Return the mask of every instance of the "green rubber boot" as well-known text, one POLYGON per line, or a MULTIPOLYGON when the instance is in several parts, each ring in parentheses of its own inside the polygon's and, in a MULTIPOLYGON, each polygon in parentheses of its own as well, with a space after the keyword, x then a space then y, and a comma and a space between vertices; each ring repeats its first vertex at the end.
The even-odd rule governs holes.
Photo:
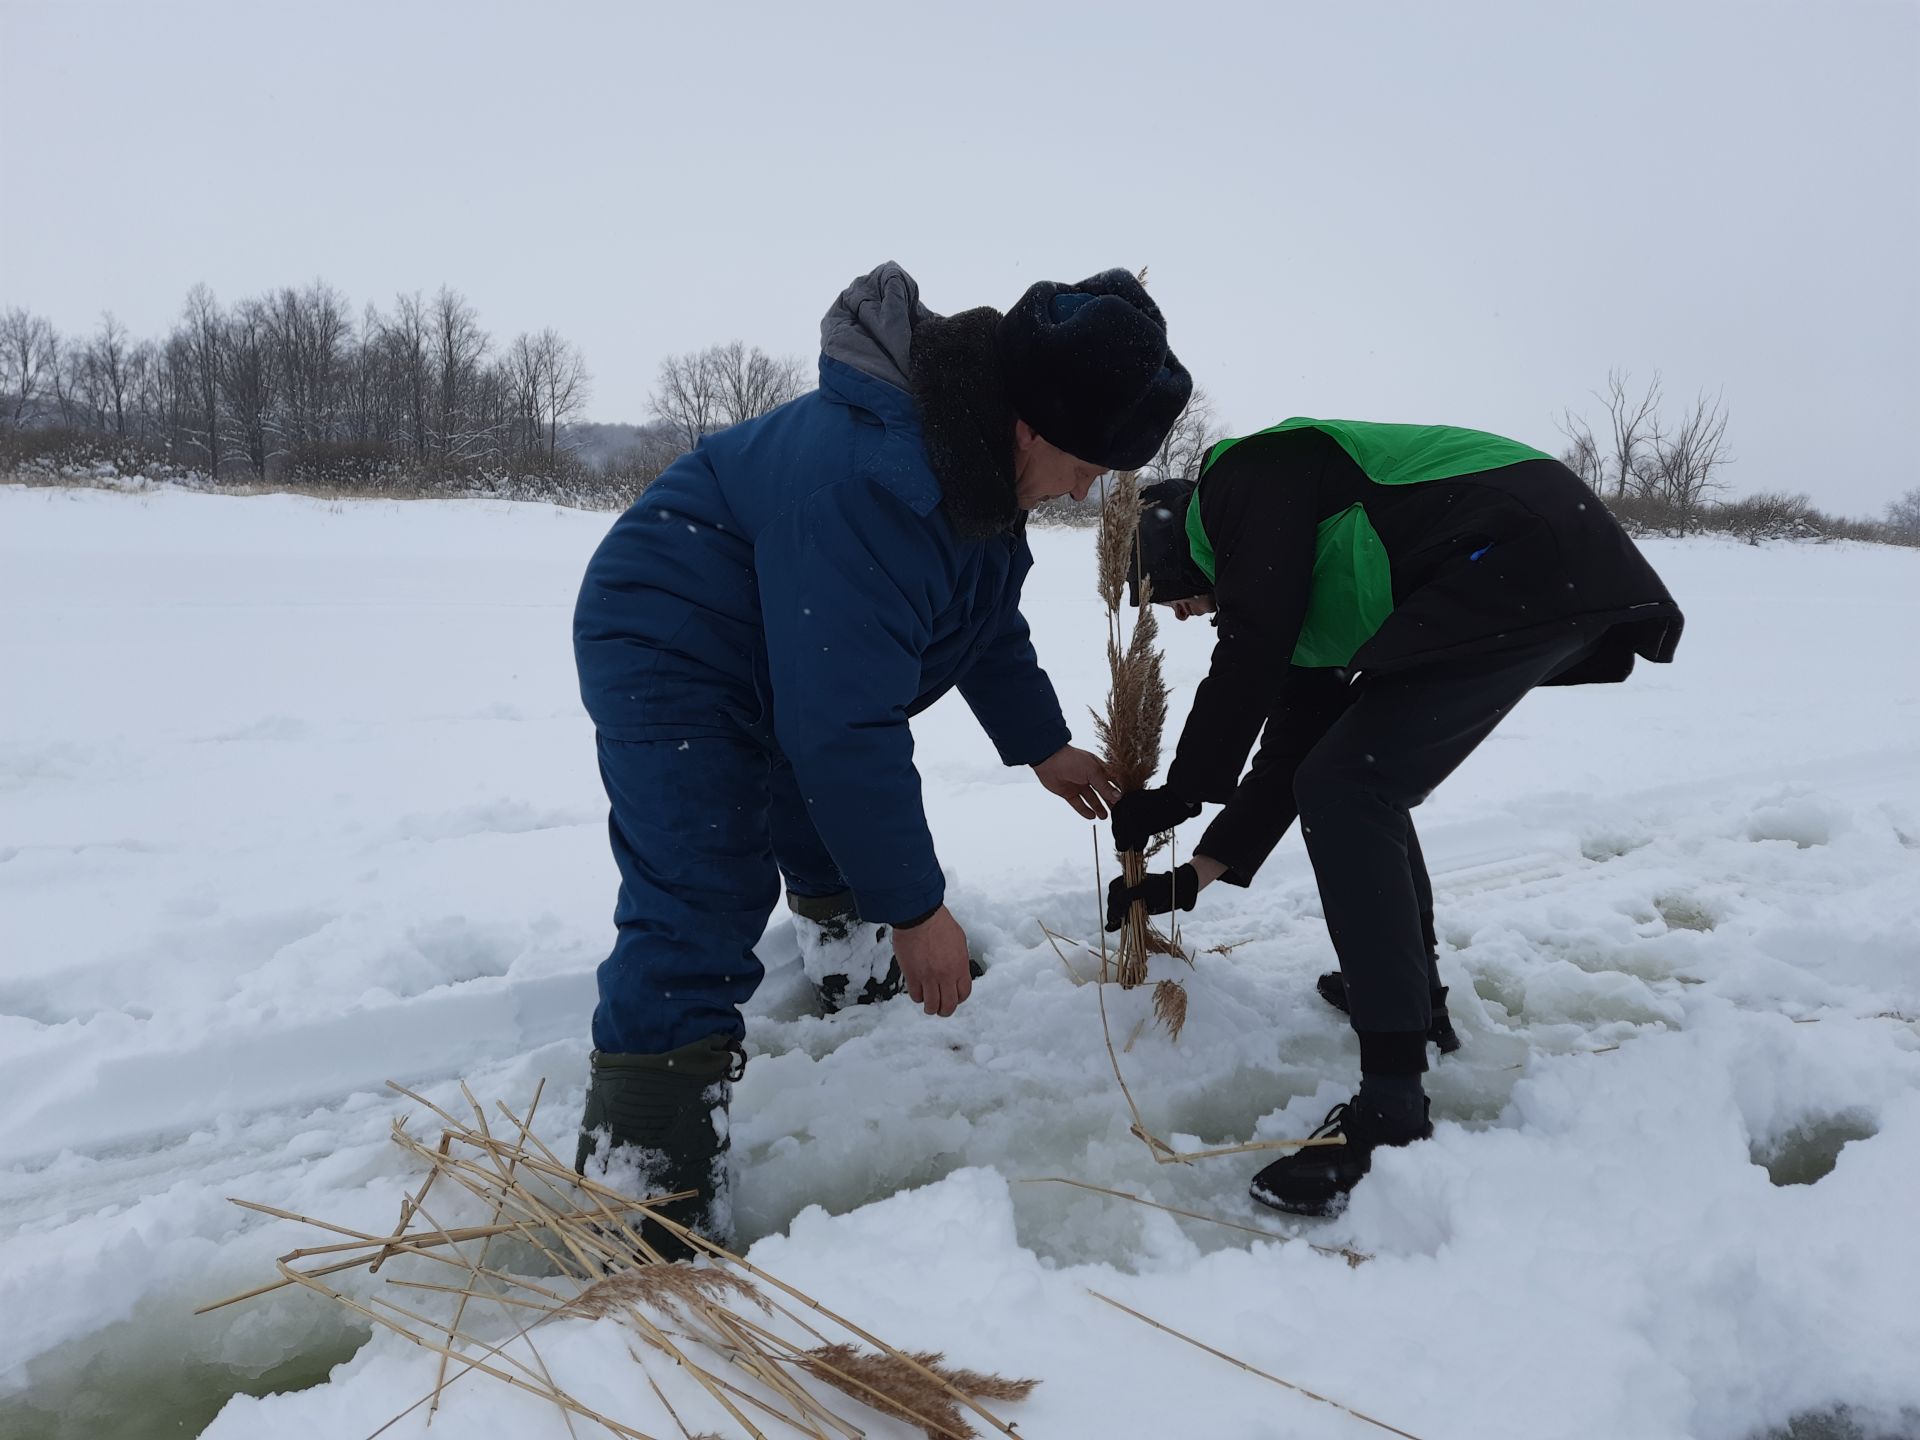
MULTIPOLYGON (((732 1226, 728 1161, 730 1092, 744 1065, 744 1055, 733 1037, 713 1036, 660 1056, 594 1052, 575 1165, 579 1173, 641 1197, 692 1190, 693 1196, 658 1207, 662 1215, 720 1245, 731 1246, 732 1226)), ((641 1238, 669 1260, 691 1258, 692 1249, 649 1218, 640 1227, 641 1238)))

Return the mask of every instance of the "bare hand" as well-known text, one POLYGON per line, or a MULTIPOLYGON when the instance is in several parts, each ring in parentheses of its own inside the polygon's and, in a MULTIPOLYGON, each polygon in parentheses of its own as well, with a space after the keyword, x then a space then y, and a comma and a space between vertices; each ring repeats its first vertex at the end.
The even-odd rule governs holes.
POLYGON ((1108 812, 1106 806, 1119 798, 1119 790, 1106 766, 1097 756, 1068 744, 1039 764, 1031 767, 1044 788, 1067 801, 1082 817, 1095 820, 1106 819, 1108 812))
POLYGON ((972 983, 966 933, 944 905, 931 918, 909 929, 894 928, 892 939, 895 953, 911 999, 921 1004, 928 1015, 950 1016, 969 997, 972 983))

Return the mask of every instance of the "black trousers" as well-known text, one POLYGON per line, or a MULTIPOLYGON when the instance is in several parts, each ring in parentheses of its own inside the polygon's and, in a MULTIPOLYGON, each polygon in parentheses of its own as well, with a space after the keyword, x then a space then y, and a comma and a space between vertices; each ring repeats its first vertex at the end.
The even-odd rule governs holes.
POLYGON ((1412 1073, 1426 1069, 1425 1034, 1431 1021, 1429 990, 1436 985, 1431 887, 1410 812, 1459 766, 1529 691, 1584 658, 1598 637, 1581 629, 1518 649, 1380 675, 1360 674, 1347 689, 1344 706, 1292 774, 1293 795, 1333 944, 1339 959, 1365 1072, 1412 1073))

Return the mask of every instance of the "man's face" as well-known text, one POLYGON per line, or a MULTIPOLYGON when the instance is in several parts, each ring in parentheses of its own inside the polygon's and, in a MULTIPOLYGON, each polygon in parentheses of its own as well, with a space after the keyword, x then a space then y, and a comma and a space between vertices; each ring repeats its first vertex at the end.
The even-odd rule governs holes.
POLYGON ((1076 501, 1083 501, 1096 481, 1107 472, 1105 468, 1082 460, 1050 444, 1022 420, 1016 420, 1014 464, 1017 503, 1022 510, 1029 510, 1046 500, 1070 494, 1076 501))
POLYGON ((1201 595, 1165 603, 1177 620, 1184 620, 1213 613, 1215 606, 1212 594, 1201 595))

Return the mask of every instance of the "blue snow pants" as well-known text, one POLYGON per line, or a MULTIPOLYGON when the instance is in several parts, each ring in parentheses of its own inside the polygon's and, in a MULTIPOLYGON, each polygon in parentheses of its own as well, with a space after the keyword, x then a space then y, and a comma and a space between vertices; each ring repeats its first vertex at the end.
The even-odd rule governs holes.
POLYGON ((597 740, 600 771, 611 805, 608 831, 620 877, 614 950, 598 969, 599 997, 592 1028, 594 1048, 614 1054, 661 1054, 717 1034, 741 1036, 745 1027, 738 1008, 754 993, 765 971, 753 951, 780 896, 781 882, 797 897, 825 897, 847 892, 847 885, 814 828, 784 755, 743 735, 647 741, 597 740))

